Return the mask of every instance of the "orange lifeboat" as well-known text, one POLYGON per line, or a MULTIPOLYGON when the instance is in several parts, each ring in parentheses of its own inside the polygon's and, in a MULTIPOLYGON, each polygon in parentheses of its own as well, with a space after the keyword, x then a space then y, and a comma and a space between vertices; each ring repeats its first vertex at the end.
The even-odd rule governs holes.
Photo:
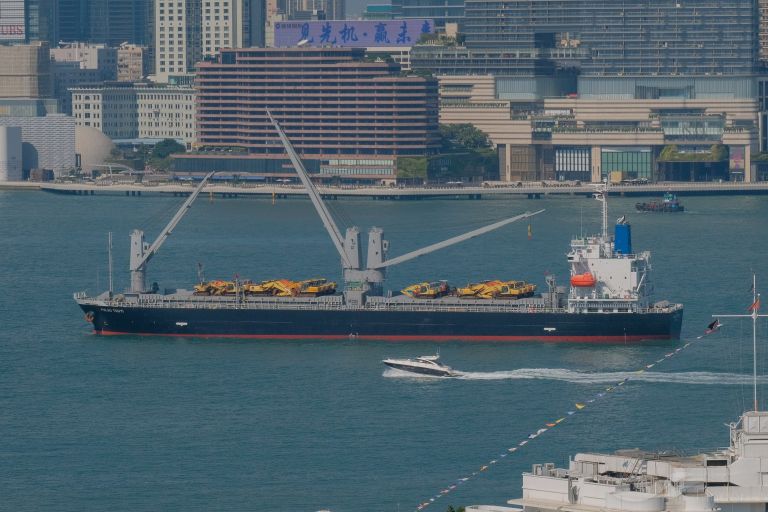
POLYGON ((595 286, 596 282, 594 275, 589 272, 581 274, 578 274, 571 277, 571 285, 575 287, 591 287, 595 286))

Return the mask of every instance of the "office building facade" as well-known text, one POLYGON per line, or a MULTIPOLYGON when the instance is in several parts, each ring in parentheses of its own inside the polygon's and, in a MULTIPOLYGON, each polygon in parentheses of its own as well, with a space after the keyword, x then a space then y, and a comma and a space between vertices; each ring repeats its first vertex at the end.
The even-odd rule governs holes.
POLYGON ((54 88, 54 95, 59 102, 61 112, 68 114, 72 113, 71 97, 68 89, 88 83, 97 83, 105 81, 113 81, 117 79, 117 50, 103 45, 92 45, 84 43, 70 43, 58 48, 54 48, 50 50, 52 72, 54 88))
POLYGON ((355 48, 223 49, 217 61, 202 63, 198 71, 196 86, 198 90, 197 119, 197 154, 180 156, 177 160, 178 170, 200 170, 213 169, 250 171, 270 175, 292 175, 285 153, 266 114, 267 107, 280 122, 311 170, 324 176, 371 180, 394 179, 398 156, 426 156, 437 150, 437 81, 417 76, 402 76, 396 63, 366 61, 364 50, 355 48))
POLYGON ((195 91, 192 87, 147 84, 108 83, 100 85, 78 87, 71 89, 73 108, 73 115, 76 125, 95 128, 114 140, 128 140, 141 139, 151 142, 170 138, 190 146, 195 139, 195 114, 196 110, 195 91))
POLYGON ((197 63, 205 58, 212 58, 222 48, 235 48, 262 45, 264 40, 264 0, 155 0, 155 72, 158 82, 168 82, 170 76, 193 73, 197 63))
POLYGON ((429 69, 441 76, 441 119, 445 122, 472 122, 487 131, 498 145, 503 178, 512 179, 599 179, 611 170, 622 170, 633 176, 651 179, 751 179, 748 162, 751 154, 759 149, 761 126, 757 102, 758 38, 758 5, 754 0, 646 0, 632 3, 603 0, 531 0, 511 3, 500 0, 466 0, 462 27, 463 43, 436 41, 413 47, 411 58, 414 69, 429 69), (713 145, 725 145, 734 157, 723 164, 721 150, 713 151, 712 162, 707 155, 713 145), (666 163, 662 151, 677 151, 675 161, 691 162, 683 173, 683 165, 666 163))
POLYGON ((393 19, 428 18, 434 20, 436 26, 440 28, 445 28, 446 23, 462 23, 464 18, 465 0, 392 0, 391 5, 391 15, 393 19))

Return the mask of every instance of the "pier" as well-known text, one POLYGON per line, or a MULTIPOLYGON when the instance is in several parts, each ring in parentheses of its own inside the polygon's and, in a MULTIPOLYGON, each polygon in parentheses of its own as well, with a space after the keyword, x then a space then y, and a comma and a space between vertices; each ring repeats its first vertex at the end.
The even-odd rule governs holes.
MULTIPOLYGON (((455 186, 428 185, 420 187, 380 186, 359 186, 351 185, 329 186, 322 185, 317 188, 325 199, 338 199, 347 197, 386 200, 459 199, 476 200, 508 196, 514 196, 535 199, 552 196, 590 196, 595 192, 592 184, 566 185, 551 183, 532 182, 519 184, 515 183, 486 186, 479 185, 455 186)), ((51 193, 85 196, 102 195, 112 195, 136 197, 151 195, 166 195, 182 197, 190 194, 194 188, 194 183, 159 184, 124 183, 104 184, 87 182, 77 183, 48 183, 11 182, 0 184, 0 190, 40 190, 51 193)), ((668 182, 650 184, 614 185, 610 187, 610 194, 617 196, 657 196, 669 191, 685 196, 726 195, 755 195, 768 194, 768 182, 747 183, 743 182, 668 182)), ((306 190, 299 184, 253 184, 247 183, 231 184, 208 184, 202 192, 216 198, 264 197, 278 199, 306 196, 306 190)))

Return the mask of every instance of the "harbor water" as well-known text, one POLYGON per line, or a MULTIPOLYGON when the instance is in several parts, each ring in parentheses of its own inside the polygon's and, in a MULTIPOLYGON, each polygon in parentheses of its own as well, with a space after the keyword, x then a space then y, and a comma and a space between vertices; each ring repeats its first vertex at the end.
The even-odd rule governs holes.
MULTIPOLYGON (((635 448, 687 452, 727 445, 725 426, 751 405, 751 344, 749 324, 729 319, 720 331, 641 375, 634 372, 686 341, 632 345, 446 343, 439 346, 442 361, 465 373, 458 379, 409 378, 385 369, 381 359, 435 353, 436 344, 345 341, 246 341, 94 336, 72 298, 73 291, 100 291, 108 287, 107 232, 114 233, 114 289, 127 286, 128 233, 141 227, 152 241, 183 199, 170 197, 55 196, 40 192, 0 192, 0 510, 221 511, 406 511, 451 485, 611 383, 630 377, 628 384, 502 460, 426 509, 443 512, 449 505, 500 504, 520 494, 521 473, 540 461, 562 464, 575 452, 635 448)), ((448 279, 454 285, 490 278, 523 279, 543 287, 547 272, 567 283, 566 253, 571 236, 599 232, 600 204, 590 198, 441 200, 392 202, 365 200, 332 200, 331 207, 341 224, 384 227, 392 257, 527 210, 548 209, 529 224, 525 221, 391 269, 386 285, 394 291, 418 281, 448 279)), ((713 313, 744 313, 751 302, 751 271, 768 287, 768 197, 682 197, 684 214, 635 213, 633 198, 611 198, 611 219, 628 214, 635 250, 651 249, 656 298, 685 303, 683 338, 701 335, 713 313)), ((164 288, 193 286, 201 263, 207 279, 340 278, 339 259, 308 199, 213 199, 202 195, 149 265, 148 278, 164 288)), ((768 340, 764 335, 758 364, 762 374, 768 365, 768 340)))

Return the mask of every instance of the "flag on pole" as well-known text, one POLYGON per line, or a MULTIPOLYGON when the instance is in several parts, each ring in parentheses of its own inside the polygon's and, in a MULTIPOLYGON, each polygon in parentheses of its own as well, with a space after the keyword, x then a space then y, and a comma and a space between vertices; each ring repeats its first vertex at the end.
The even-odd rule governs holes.
POLYGON ((709 334, 714 332, 718 330, 721 326, 719 319, 716 319, 708 325, 706 331, 705 329, 705 334, 709 334))
POLYGON ((759 294, 757 298, 752 304, 751 304, 747 310, 749 312, 758 312, 761 306, 761 300, 759 294))

